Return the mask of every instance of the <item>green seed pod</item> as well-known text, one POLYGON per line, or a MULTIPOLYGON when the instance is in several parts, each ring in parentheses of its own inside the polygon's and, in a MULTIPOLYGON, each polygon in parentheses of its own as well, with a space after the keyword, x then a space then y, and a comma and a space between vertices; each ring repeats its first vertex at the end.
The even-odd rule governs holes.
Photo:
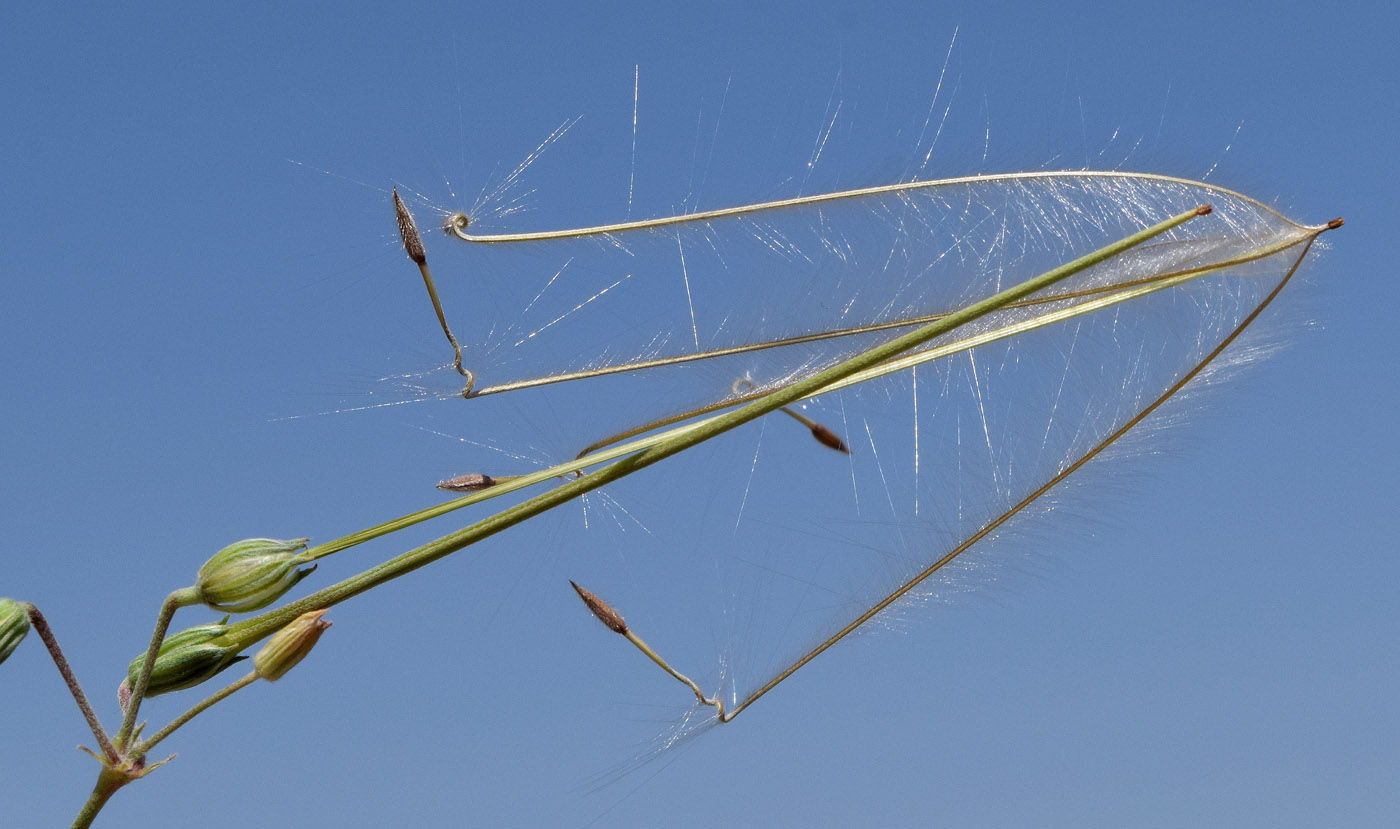
POLYGON ((332 623, 322 619, 329 609, 323 609, 305 613, 278 631, 253 658, 254 668, 260 677, 269 681, 277 681, 309 654, 321 635, 332 623))
MULTIPOLYGON (((214 644, 213 641, 229 630, 226 624, 220 622, 189 628, 166 638, 159 650, 146 692, 147 697, 192 687, 205 681, 245 657, 238 656, 238 648, 214 644)), ((125 685, 133 689, 144 661, 143 655, 131 660, 125 685)))
POLYGON ((0 598, 0 663, 4 662, 14 651, 29 632, 30 624, 28 613, 29 606, 25 603, 7 598, 0 598))
POLYGON ((201 601, 214 609, 235 613, 256 611, 273 603, 314 570, 314 566, 301 570, 295 568, 309 561, 305 551, 308 539, 282 540, 256 538, 241 541, 224 548, 206 562, 197 575, 195 587, 201 601))

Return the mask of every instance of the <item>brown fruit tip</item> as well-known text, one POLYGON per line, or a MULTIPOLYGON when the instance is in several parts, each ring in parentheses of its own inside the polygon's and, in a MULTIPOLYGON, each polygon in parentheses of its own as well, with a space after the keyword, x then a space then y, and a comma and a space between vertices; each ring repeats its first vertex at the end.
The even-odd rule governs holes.
POLYGON ((817 424, 811 428, 811 432, 815 439, 824 445, 830 448, 845 454, 850 454, 849 448, 845 445, 843 440, 833 432, 823 425, 817 424))
POLYGON ((605 602, 594 594, 570 580, 570 584, 593 614, 604 624, 615 632, 624 635, 628 632, 628 628, 622 616, 605 602))
POLYGON ((435 487, 439 489, 456 492, 474 492, 494 486, 498 482, 489 476, 477 472, 458 476, 441 481, 435 487))
POLYGON ((1328 222, 1326 226, 1329 230, 1338 228, 1344 225, 1344 220, 1340 216, 1328 222))
POLYGON ((415 221, 395 188, 392 193, 399 232, 408 257, 420 266, 426 264, 426 254, 415 221))
POLYGON ((1213 207, 1210 205, 1202 205, 1197 208, 1194 215, 1200 216, 1207 215, 1213 212, 1213 207))

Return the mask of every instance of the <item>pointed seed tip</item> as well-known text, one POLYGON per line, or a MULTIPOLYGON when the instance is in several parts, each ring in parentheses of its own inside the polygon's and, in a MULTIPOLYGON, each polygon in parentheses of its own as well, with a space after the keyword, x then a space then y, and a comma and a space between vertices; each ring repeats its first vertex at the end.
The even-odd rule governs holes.
POLYGON ((410 259, 421 266, 426 264, 426 254, 415 222, 410 212, 395 188, 392 193, 398 227, 405 250, 410 259))
POLYGON ((621 615, 603 600, 570 579, 570 584, 596 618, 616 633, 625 635, 628 630, 626 623, 621 615))
POLYGON ((850 455, 850 451, 842 439, 829 429, 820 424, 811 427, 811 432, 815 439, 824 445, 839 452, 850 455))

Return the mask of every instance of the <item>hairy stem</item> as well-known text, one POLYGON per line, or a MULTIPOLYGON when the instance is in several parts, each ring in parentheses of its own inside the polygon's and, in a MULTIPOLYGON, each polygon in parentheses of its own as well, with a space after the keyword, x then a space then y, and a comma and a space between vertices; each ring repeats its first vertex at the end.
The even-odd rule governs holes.
POLYGON ((86 829, 91 826, 98 814, 115 792, 132 779, 128 776, 104 765, 93 790, 89 797, 72 823, 73 829, 86 829))
POLYGON ((27 612, 31 624, 48 650, 56 666, 91 730, 104 757, 111 762, 118 762, 119 757, 61 649, 55 635, 40 611, 32 605, 28 605, 27 612))
POLYGON ((158 653, 174 613, 180 608, 197 604, 199 600, 196 591, 192 587, 177 590, 168 595, 162 604, 154 631, 134 687, 127 705, 122 724, 115 741, 118 745, 125 746, 131 735, 137 721, 140 705, 145 695, 158 653))

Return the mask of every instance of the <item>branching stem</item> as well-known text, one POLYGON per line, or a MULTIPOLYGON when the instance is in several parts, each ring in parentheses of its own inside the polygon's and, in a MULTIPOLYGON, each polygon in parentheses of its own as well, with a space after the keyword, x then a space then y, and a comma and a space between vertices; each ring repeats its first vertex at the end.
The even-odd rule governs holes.
POLYGON ((168 595, 160 609, 156 625, 135 684, 128 702, 121 727, 116 736, 115 743, 119 746, 125 746, 129 739, 136 724, 141 702, 144 698, 159 650, 174 614, 180 608, 200 603, 197 593, 193 587, 178 589, 168 595))

